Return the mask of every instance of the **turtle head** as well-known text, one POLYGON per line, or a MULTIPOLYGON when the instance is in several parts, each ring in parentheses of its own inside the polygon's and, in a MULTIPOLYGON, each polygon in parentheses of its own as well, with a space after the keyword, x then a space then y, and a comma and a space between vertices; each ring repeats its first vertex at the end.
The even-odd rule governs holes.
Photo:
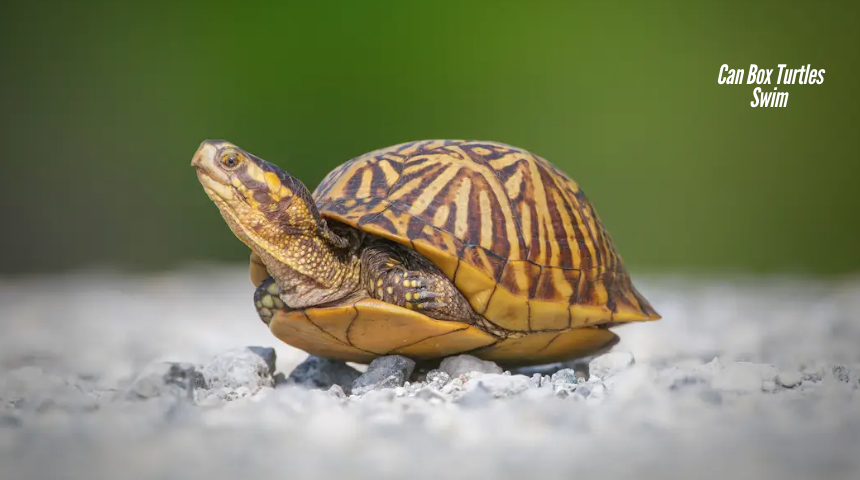
POLYGON ((205 140, 194 155, 191 165, 196 168, 198 178, 206 193, 218 207, 222 215, 237 237, 258 253, 272 253, 283 249, 291 235, 302 234, 313 234, 321 221, 310 193, 300 181, 280 168, 257 157, 229 142, 217 140, 205 140))

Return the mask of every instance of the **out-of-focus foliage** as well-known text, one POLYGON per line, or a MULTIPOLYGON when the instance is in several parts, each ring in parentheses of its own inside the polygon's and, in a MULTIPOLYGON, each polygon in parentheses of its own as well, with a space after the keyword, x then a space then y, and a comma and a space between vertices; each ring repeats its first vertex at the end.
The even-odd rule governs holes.
POLYGON ((422 138, 492 139, 530 149, 558 165, 580 183, 591 198, 630 267, 637 271, 724 270, 832 273, 860 269, 858 222, 858 51, 857 6, 851 2, 657 2, 491 2, 208 2, 197 5, 187 2, 4 2, 0 10, 0 74, 2 241, 0 272, 48 271, 95 264, 153 268, 171 267, 187 261, 246 261, 247 249, 234 238, 199 186, 189 162, 200 140, 225 138, 285 168, 313 188, 329 169, 358 154, 395 143, 422 138), (824 84, 780 87, 791 94, 787 108, 751 108, 753 85, 717 85, 718 70, 724 62, 735 68, 811 65, 826 72, 824 84))

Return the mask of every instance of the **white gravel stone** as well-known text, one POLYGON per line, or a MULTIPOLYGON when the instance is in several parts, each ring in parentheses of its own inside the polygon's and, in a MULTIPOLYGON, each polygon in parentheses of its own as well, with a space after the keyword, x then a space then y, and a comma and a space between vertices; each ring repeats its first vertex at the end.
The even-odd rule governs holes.
POLYGON ((481 373, 488 373, 499 374, 503 373, 503 369, 493 362, 482 360, 471 355, 463 354, 445 358, 441 363, 439 369, 445 372, 452 378, 462 375, 474 372, 481 373))
POLYGON ((621 372, 628 368, 634 364, 634 358, 632 354, 628 352, 611 352, 599 356, 593 359, 589 364, 589 374, 600 378, 604 378, 621 372))
POLYGON ((803 376, 800 372, 790 371, 785 372, 780 372, 776 377, 776 383, 784 387, 789 388, 793 388, 800 385, 803 380, 803 376))
POLYGON ((276 356, 274 349, 261 347, 241 347, 224 352, 216 356, 202 368, 202 374, 207 388, 213 390, 221 389, 230 392, 227 396, 241 397, 248 393, 253 393, 264 387, 273 387, 276 356))

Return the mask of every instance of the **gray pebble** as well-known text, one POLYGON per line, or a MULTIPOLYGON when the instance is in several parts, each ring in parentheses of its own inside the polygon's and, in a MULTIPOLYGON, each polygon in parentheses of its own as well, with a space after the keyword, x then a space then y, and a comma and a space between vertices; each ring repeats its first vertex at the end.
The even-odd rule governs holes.
POLYGON ((194 365, 189 363, 165 362, 158 362, 147 365, 134 381, 132 385, 125 395, 126 399, 135 400, 148 399, 163 396, 168 396, 193 401, 195 389, 204 387, 204 378, 194 365))
POLYGON ((578 378, 577 374, 575 370, 569 368, 565 368, 558 371, 551 376, 551 380, 554 382, 560 382, 565 383, 574 384, 578 383, 578 378))
POLYGON ((445 358, 441 363, 439 369, 447 373, 453 378, 457 377, 461 375, 473 372, 499 374, 503 373, 503 369, 493 362, 482 360, 471 355, 464 354, 445 358))
POLYGON ((590 377, 590 373, 589 364, 593 357, 587 357, 561 363, 563 368, 572 369, 576 372, 576 376, 582 379, 586 380, 590 377))
POLYGON ((832 367, 832 372, 835 378, 840 381, 845 383, 849 383, 851 374, 850 370, 846 366, 842 365, 836 365, 832 367))
POLYGON ((289 377, 284 381, 284 385, 296 385, 311 389, 329 389, 333 386, 337 385, 347 394, 353 383, 362 373, 351 367, 344 362, 310 355, 290 373, 289 377))
POLYGON ((355 379, 352 385, 352 394, 357 395, 362 395, 370 391, 385 388, 391 388, 403 386, 414 370, 415 365, 414 361, 405 357, 397 355, 391 355, 376 358, 370 364, 366 372, 355 379))
POLYGON ((604 378, 622 372, 634 364, 634 358, 632 354, 628 352, 611 352, 599 356, 593 359, 589 364, 589 369, 590 375, 600 378, 604 378))
POLYGON ((426 383, 434 385, 440 387, 448 383, 450 379, 450 375, 442 370, 435 369, 430 371, 426 375, 426 383))

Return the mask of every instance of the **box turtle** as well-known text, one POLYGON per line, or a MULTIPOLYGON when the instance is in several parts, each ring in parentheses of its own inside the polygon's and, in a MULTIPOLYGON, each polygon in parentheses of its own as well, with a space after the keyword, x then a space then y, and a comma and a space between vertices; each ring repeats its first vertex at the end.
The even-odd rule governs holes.
POLYGON ((485 141, 432 140, 400 144, 358 156, 330 172, 313 193, 287 172, 226 141, 204 141, 192 159, 199 180, 236 236, 250 247, 255 306, 261 319, 280 340, 315 355, 365 364, 382 355, 397 354, 423 361, 463 353, 509 365, 543 364, 589 355, 612 347, 619 339, 608 327, 661 318, 636 290, 610 238, 582 190, 566 174, 539 156, 508 145, 485 141))

